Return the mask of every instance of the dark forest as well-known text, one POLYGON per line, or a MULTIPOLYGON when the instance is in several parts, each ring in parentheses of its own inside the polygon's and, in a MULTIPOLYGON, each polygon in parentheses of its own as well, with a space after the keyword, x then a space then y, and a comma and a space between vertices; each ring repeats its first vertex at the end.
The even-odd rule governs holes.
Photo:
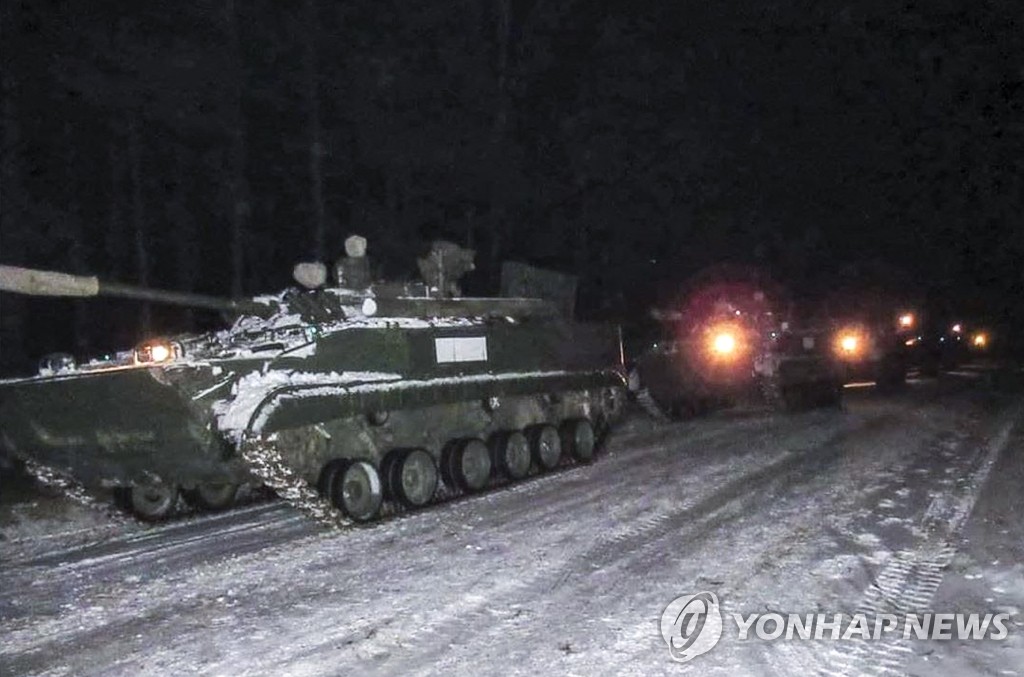
MULTIPOLYGON (((501 260, 516 259, 580 275, 583 311, 611 317, 644 306, 710 264, 756 265, 799 296, 823 294, 844 270, 891 270, 930 302, 1019 324, 1024 267, 1022 115, 1024 34, 1018 2, 672 2, 594 3, 566 0, 458 0, 450 2, 208 0, 179 3, 7 1, 2 7, 2 166, 0 172, 0 261, 158 287, 233 296, 280 290, 297 261, 337 259, 347 234, 363 234, 383 275, 411 276, 414 258, 435 238, 451 239, 479 252, 470 292, 493 292, 501 260)), ((23 371, 44 353, 61 349, 83 355, 130 345, 149 333, 205 328, 218 318, 120 301, 27 300, 3 295, 0 370, 23 371)))

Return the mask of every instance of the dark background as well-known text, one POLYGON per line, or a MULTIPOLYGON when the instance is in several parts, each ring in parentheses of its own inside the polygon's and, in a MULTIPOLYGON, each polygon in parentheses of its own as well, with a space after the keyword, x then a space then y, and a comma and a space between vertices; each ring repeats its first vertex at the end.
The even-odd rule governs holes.
MULTIPOLYGON (((501 259, 519 259, 581 275, 584 312, 609 316, 644 307, 710 264, 753 265, 800 296, 824 296, 845 277, 896 280, 908 297, 986 321, 1020 325, 1024 274, 1022 204, 1024 37, 1019 2, 589 2, 562 0, 357 1, 25 2, 0 2, 2 65, 1 262, 100 275, 125 282, 227 295, 271 291, 289 284, 292 264, 300 260, 335 260, 348 233, 365 234, 373 257, 391 276, 406 276, 430 239, 443 236, 479 250, 470 292, 493 291, 501 259)), ((217 317, 115 301, 28 300, 4 294, 0 299, 0 371, 29 371, 39 356, 55 349, 87 354, 131 345, 146 334, 209 327, 217 317)))

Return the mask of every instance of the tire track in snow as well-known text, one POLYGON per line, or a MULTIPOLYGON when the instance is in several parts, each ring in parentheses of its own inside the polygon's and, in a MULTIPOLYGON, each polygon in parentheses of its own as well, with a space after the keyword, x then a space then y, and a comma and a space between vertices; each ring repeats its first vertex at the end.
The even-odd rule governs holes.
MULTIPOLYGON (((91 645, 102 642, 104 636, 130 634, 140 619, 157 623, 161 617, 174 618, 196 608, 198 597, 190 591, 177 596, 167 593, 177 581, 187 580, 194 570, 205 571, 210 563, 205 561, 189 566, 188 556, 206 558, 205 546, 213 542, 218 552, 235 559, 230 538, 267 528, 268 546, 277 549, 291 545, 304 550, 304 540, 314 539, 372 541, 393 531, 411 527, 399 537, 416 541, 418 536, 436 536, 444 523, 459 523, 478 512, 481 503, 489 503, 502 528, 515 525, 517 520, 541 523, 551 517, 575 515, 575 509, 595 502, 596 494, 608 490, 608 482, 630 482, 630 474, 621 472, 622 467, 663 452, 664 439, 688 430, 691 434, 682 440, 684 449, 699 444, 729 443, 738 431, 736 424, 703 429, 685 425, 632 436, 624 442, 651 441, 645 446, 613 454, 591 465, 574 467, 565 472, 542 475, 504 491, 471 497, 451 505, 405 515, 384 524, 335 534, 304 526, 308 522, 297 513, 278 503, 274 519, 269 525, 258 520, 198 534, 178 522, 161 531, 129 537, 127 545, 145 545, 140 549, 120 550, 70 563, 85 567, 75 575, 88 575, 90 581, 76 580, 69 582, 61 568, 50 570, 47 582, 28 589, 18 586, 28 601, 35 595, 48 599, 72 584, 80 597, 92 587, 107 593, 112 582, 121 583, 127 571, 147 570, 147 578, 154 576, 150 569, 156 561, 182 565, 145 585, 128 586, 138 591, 137 595, 123 595, 121 602, 85 616, 69 611, 49 620, 34 618, 23 624, 12 618, 1 624, 7 638, 2 653, 33 652, 49 647, 46 653, 68 653, 53 644, 91 645), (273 531, 281 520, 292 522, 300 532, 281 541, 273 531), (513 511, 502 507, 512 501, 521 504, 513 511), (171 544, 163 541, 169 530, 175 534, 171 544)), ((38 567, 20 571, 23 585, 39 573, 38 567)), ((765 424, 761 421, 743 421, 739 431, 765 424)), ((5 591, 15 589, 12 577, 2 576, 5 591)), ((243 561, 258 557, 259 553, 242 555, 243 561)))
MULTIPOLYGON (((435 639, 456 636, 475 623, 493 624, 497 603, 536 595, 532 582, 554 586, 562 569, 549 570, 525 558, 507 582, 501 582, 485 600, 471 593, 438 606, 429 579, 414 573, 419 552, 406 561, 401 544, 380 549, 380 541, 395 538, 407 543, 419 536, 437 537, 441 526, 460 523, 469 515, 484 518, 477 528, 506 532, 511 528, 524 529, 519 538, 536 541, 530 529, 544 528, 547 520, 562 517, 558 539, 572 535, 573 521, 579 517, 596 518, 618 499, 603 499, 602 494, 618 495, 621 487, 645 488, 667 471, 685 473, 688 465, 708 479, 709 467, 717 469, 712 478, 731 475, 731 464, 756 455, 762 447, 783 444, 795 435, 807 435, 807 426, 830 429, 848 419, 833 412, 763 420, 698 422, 623 438, 597 463, 546 476, 515 487, 409 515, 377 527, 335 535, 321 534, 276 543, 274 559, 248 554, 232 562, 222 575, 243 577, 262 564, 270 568, 267 592, 286 595, 275 616, 295 611, 295 603, 282 588, 290 576, 302 576, 305 570, 279 556, 282 550, 295 548, 295 559, 303 559, 322 544, 351 546, 353 553, 371 551, 373 560, 403 559, 403 569, 392 573, 424 585, 423 602, 411 618, 393 616, 378 605, 359 612, 375 621, 343 623, 328 611, 308 614, 309 627, 317 627, 317 633, 299 632, 294 644, 273 642, 274 664, 289 667, 306 655, 323 669, 322 652, 337 653, 336 644, 348 647, 343 653, 401 642, 428 642, 433 650, 435 639), (736 449, 753 431, 766 434, 761 447, 736 449), (648 441, 649 445, 628 451, 621 447, 648 441), (721 446, 735 448, 720 458, 721 446), (663 445, 674 438, 678 440, 668 451, 663 445)), ((16 664, 26 672, 46 663, 47 656, 87 653, 111 638, 130 636, 139 626, 157 630, 196 613, 206 591, 191 591, 189 581, 211 570, 208 562, 202 561, 153 584, 118 591, 108 609, 83 617, 69 613, 50 622, 36 623, 10 635, 10 647, 35 653, 18 659, 16 664)), ((641 541, 658 532, 664 517, 648 516, 638 534, 631 518, 601 535, 600 540, 617 539, 616 546, 604 549, 609 556, 638 537, 641 541)), ((242 664, 259 662, 259 650, 246 640, 242 664)), ((181 551, 203 560, 203 538, 191 542, 181 551)), ((307 567, 325 567, 337 564, 314 557, 307 567)), ((570 564, 575 567, 586 558, 586 548, 570 564)), ((158 537, 146 546, 163 547, 158 537)), ((632 506, 641 512, 649 506, 640 503, 632 506)), ((203 630, 188 628, 189 633, 204 634, 203 630)))
MULTIPOLYGON (((412 600, 405 599, 402 613, 396 614, 393 608, 373 626, 360 625, 359 631, 353 635, 349 627, 332 628, 328 622, 319 623, 316 615, 309 620, 319 631, 313 636, 305 634, 286 642, 287 651, 277 644, 262 669, 273 672, 277 669, 299 674, 322 672, 324 652, 332 655, 332 664, 350 660, 365 660, 368 655, 382 661, 393 652, 404 656, 393 660, 406 660, 405 667, 398 667, 392 662, 381 662, 379 670, 384 673, 401 672, 432 664, 431 655, 446 648, 464 634, 467 628, 476 629, 493 626, 495 621, 505 615, 518 613, 516 600, 529 599, 545 588, 560 569, 547 569, 541 562, 551 544, 543 544, 532 553, 516 553, 523 566, 507 563, 503 575, 496 578, 485 570, 469 571, 464 593, 446 597, 450 600, 438 607, 429 581, 414 577, 425 589, 416 593, 412 600), (405 654, 412 652, 411 666, 405 654)), ((565 502, 560 498, 554 503, 540 502, 545 509, 538 513, 538 504, 533 502, 523 515, 531 522, 520 526, 526 531, 513 537, 529 543, 531 530, 548 528, 547 518, 551 516, 563 531, 558 540, 574 541, 575 528, 570 518, 575 513, 564 510, 565 502)), ((578 497, 580 504, 602 505, 600 494, 609 491, 608 479, 637 484, 647 479, 634 474, 617 472, 615 465, 599 463, 584 468, 603 476, 585 486, 592 487, 587 497, 578 497)), ((807 421, 785 419, 784 434, 772 436, 769 445, 803 432, 807 421)), ((736 446, 736 429, 732 427, 707 436, 707 440, 736 446)), ((672 463, 679 463, 689 457, 684 448, 694 445, 698 436, 683 439, 683 450, 678 445, 670 455, 672 463)), ((615 530, 603 533, 599 540, 615 539, 621 531, 634 532, 635 525, 627 520, 615 530)), ((819 424, 832 425, 842 424, 833 417, 813 419, 819 424)), ((624 464, 632 464, 641 454, 629 453, 622 456, 624 464)), ((646 471, 652 476, 665 469, 664 461, 646 471)), ((660 446, 655 445, 648 454, 665 455, 660 446)), ((717 448, 711 447, 706 455, 715 461, 717 448)), ((588 519, 600 518, 600 513, 587 512, 588 519)), ((507 534, 508 525, 503 522, 498 528, 507 534)), ((360 667, 363 672, 374 673, 374 668, 360 667)), ((756 451, 747 450, 744 455, 755 455, 756 451)))
MULTIPOLYGON (((721 509, 738 497, 749 494, 751 500, 756 500, 756 490, 761 484, 780 479, 780 474, 808 459, 835 438, 853 434, 864 427, 876 425, 891 416, 884 415, 876 418, 853 421, 842 419, 833 422, 838 431, 831 426, 813 431, 805 447, 797 451, 778 454, 741 474, 726 473, 726 480, 712 487, 704 487, 705 493, 688 501, 671 503, 659 514, 639 518, 607 533, 595 543, 571 553, 555 570, 537 570, 520 588, 531 595, 525 599, 552 600, 573 577, 581 577, 586 583, 595 584, 588 574, 614 563, 641 563, 649 567, 651 548, 669 538, 690 542, 685 534, 708 533, 721 519, 721 509)), ((435 628, 435 649, 425 655, 417 654, 412 664, 399 666, 404 674, 442 674, 471 663, 463 653, 462 638, 470 637, 474 646, 488 646, 500 644, 510 630, 492 610, 517 606, 519 600, 490 596, 487 607, 470 618, 455 619, 446 626, 435 628)), ((764 446, 776 448, 784 439, 762 440, 764 446)), ((590 598, 590 591, 580 591, 576 588, 574 594, 581 598, 590 598)), ((534 646, 530 641, 522 641, 516 646, 534 646)), ((807 434, 807 430, 799 429, 789 434, 807 434)), ((600 580, 598 586, 615 585, 600 580)))
MULTIPOLYGON (((947 568, 956 554, 959 538, 992 469, 1008 442, 1022 415, 1022 407, 1016 406, 1002 413, 997 433, 971 457, 967 465, 965 478, 954 498, 944 494, 936 495, 924 513, 921 526, 931 534, 929 540, 919 548, 896 553, 884 567, 864 593, 855 611, 870 616, 884 613, 899 614, 927 612, 947 568)), ((851 640, 831 646, 819 663, 818 673, 830 677, 853 674, 886 676, 903 675, 901 668, 913 651, 912 640, 899 637, 886 640, 868 641, 851 640)))
MULTIPOLYGON (((466 624, 479 627, 490 625, 501 612, 495 608, 495 600, 514 599, 531 595, 541 574, 523 575, 529 572, 544 571, 533 563, 542 558, 549 544, 535 548, 533 554, 522 557, 524 567, 512 567, 517 575, 494 579, 488 571, 474 571, 466 582, 466 591, 441 606, 431 604, 429 584, 422 594, 427 598, 418 603, 405 603, 405 613, 390 613, 369 626, 361 622, 357 633, 344 626, 336 631, 318 632, 315 637, 298 637, 285 652, 276 646, 269 667, 295 674, 316 674, 322 670, 323 651, 334 649, 335 660, 376 658, 381 659, 394 651, 407 651, 424 645, 430 651, 447 646, 449 638, 459 635, 458 628, 466 624)), ((600 474, 601 478, 579 477, 580 488, 589 490, 582 493, 564 493, 554 502, 530 502, 521 510, 516 511, 532 523, 523 525, 522 540, 528 541, 530 529, 546 527, 549 517, 562 524, 566 537, 573 537, 572 523, 561 518, 575 514, 571 508, 576 506, 595 505, 609 488, 608 481, 614 479, 616 484, 636 482, 635 476, 619 472, 620 466, 632 464, 646 456, 664 453, 659 441, 645 448, 632 450, 617 457, 618 463, 603 462, 579 468, 579 472, 600 474)), ((737 429, 731 426, 724 429, 714 429, 684 438, 686 448, 700 443, 733 444, 737 429)), ((396 672, 393 663, 386 663, 380 668, 386 675, 396 672)), ((537 488, 517 484, 522 493, 537 494, 537 488)), ((502 511, 502 531, 510 526, 505 519, 509 513, 502 511)), ((686 458, 686 452, 677 448, 675 456, 686 458)), ((372 674, 375 670, 363 668, 364 672, 372 674)), ((561 476, 549 476, 552 482, 561 476)))
MULTIPOLYGON (((563 632, 562 637, 587 638, 593 630, 591 620, 600 628, 603 614, 615 617, 615 611, 600 606, 591 610, 585 600, 613 600, 623 580, 650 580, 654 570, 661 566, 669 577, 675 570, 674 557, 665 558, 667 553, 678 553, 681 547, 692 553, 703 547, 713 547, 721 528, 750 513, 762 515, 765 496, 779 498, 778 488, 787 494, 820 481, 828 469, 883 442, 906 424, 905 411, 895 411, 892 406, 872 407, 870 413, 857 422, 827 434, 817 431, 818 439, 804 439, 801 448, 772 458, 767 463, 735 473, 725 485, 719 484, 686 510, 652 517, 637 524, 635 528, 607 540, 580 554, 553 586, 533 593, 543 610, 561 619, 557 626, 533 627, 519 623, 490 623, 482 627, 494 628, 475 637, 479 630, 467 624, 465 634, 472 648, 485 651, 492 646, 514 646, 516 653, 506 658, 512 674, 533 663, 533 654, 527 647, 543 647, 554 652, 552 630, 563 632), (575 606, 582 602, 589 608, 582 618, 575 606), (563 609, 576 611, 573 616, 565 616, 563 609), (590 576, 611 571, 613 575, 590 576), (566 586, 573 577, 580 580, 566 586), (517 637, 510 643, 509 635, 517 637)), ((637 674, 636 651, 646 656, 661 655, 644 653, 661 649, 656 617, 624 636, 619 630, 613 647, 600 647, 603 660, 597 663, 572 663, 579 674, 615 672, 617 663, 608 661, 608 651, 630 657, 620 674, 637 674)), ((435 666, 429 656, 422 664, 434 666, 421 673, 439 672, 472 664, 471 651, 460 639, 435 666)), ((654 608, 664 603, 664 590, 655 584, 644 594, 655 594, 654 608)), ((783 438, 773 443, 785 447, 787 440, 783 438)), ((571 646, 563 651, 574 654, 571 646)), ((626 613, 635 616, 636 608, 626 613)), ((671 665, 666 657, 663 667, 671 665)), ((641 602, 640 609, 649 608, 641 602)))

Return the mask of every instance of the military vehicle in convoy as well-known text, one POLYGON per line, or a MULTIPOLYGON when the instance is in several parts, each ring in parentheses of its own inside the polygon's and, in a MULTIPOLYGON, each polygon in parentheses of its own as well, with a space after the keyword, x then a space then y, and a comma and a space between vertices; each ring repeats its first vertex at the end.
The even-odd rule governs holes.
POLYGON ((920 320, 918 313, 905 309, 901 311, 848 312, 834 321, 836 327, 833 353, 845 383, 874 382, 879 389, 893 389, 905 383, 909 367, 916 351, 921 351, 919 330, 920 320))
POLYGON ((237 315, 231 327, 215 333, 150 339, 109 359, 78 363, 68 354, 45 358, 37 376, 0 381, 0 445, 37 475, 64 478, 92 492, 115 491, 138 517, 156 521, 174 513, 180 495, 196 508, 221 509, 231 505, 241 484, 262 483, 322 520, 347 523, 371 521, 385 509, 421 507, 447 494, 477 491, 572 461, 591 461, 598 441, 623 408, 624 391, 615 332, 606 327, 573 322, 542 299, 458 297, 458 277, 473 265, 471 251, 440 242, 420 261, 421 283, 372 283, 365 257, 365 239, 346 240, 346 254, 335 268, 339 286, 326 287, 327 267, 300 263, 294 275, 306 288, 240 301, 146 289, 81 277, 9 267, 0 267, 0 289, 8 292, 63 296, 114 296, 211 308, 237 315))
POLYGON ((910 365, 922 355, 921 345, 922 335, 927 319, 922 311, 924 304, 914 293, 915 280, 905 272, 882 263, 869 263, 849 266, 837 272, 834 286, 825 299, 823 313, 830 317, 835 333, 833 355, 846 383, 873 382, 881 389, 896 389, 905 382, 910 365))
POLYGON ((934 376, 943 371, 954 370, 964 363, 971 362, 989 354, 993 337, 991 329, 974 319, 964 319, 962 315, 954 316, 943 314, 927 323, 906 341, 909 365, 913 368, 917 368, 924 376, 934 376))
POLYGON ((778 295, 762 279, 734 277, 713 269, 692 280, 689 291, 670 309, 652 309, 651 316, 658 330, 645 344, 632 341, 629 377, 630 387, 641 398, 649 398, 661 413, 673 418, 684 418, 741 402, 761 401, 777 408, 790 410, 839 404, 841 397, 841 382, 830 356, 831 336, 828 327, 798 326, 792 317, 784 320, 773 297, 778 295))

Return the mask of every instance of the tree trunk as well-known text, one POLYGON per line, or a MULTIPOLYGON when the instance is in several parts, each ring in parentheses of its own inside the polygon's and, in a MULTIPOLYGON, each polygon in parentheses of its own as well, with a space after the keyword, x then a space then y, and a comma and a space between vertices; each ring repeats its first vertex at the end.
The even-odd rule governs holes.
POLYGON ((106 269, 110 272, 112 279, 123 279, 123 251, 121 245, 123 239, 122 226, 120 174, 119 170, 120 162, 115 142, 111 141, 108 145, 109 181, 109 196, 107 220, 107 230, 104 241, 104 248, 107 261, 106 269))
MULTIPOLYGON (((141 159, 142 150, 139 129, 138 113, 131 112, 128 119, 128 153, 132 195, 132 211, 133 239, 137 281, 140 286, 150 285, 150 264, 148 250, 149 245, 143 194, 141 159)), ((150 303, 142 303, 140 311, 140 327, 144 336, 150 335, 152 328, 152 316, 150 303)))
POLYGON ((387 234, 389 238, 389 243, 400 249, 403 246, 401 240, 403 236, 400 230, 401 223, 400 204, 401 200, 399 195, 400 189, 398 179, 396 175, 398 170, 393 165, 388 173, 385 186, 385 206, 388 217, 388 229, 387 234))
MULTIPOLYGON (((7 246, 13 246, 12 233, 21 232, 20 229, 11 228, 14 217, 14 202, 24 198, 21 189, 21 170, 19 163, 20 126, 14 100, 16 95, 17 85, 11 65, 5 59, 0 65, 0 97, 2 97, 2 119, 3 125, 2 152, 0 152, 0 221, 7 236, 5 240, 7 246)), ((0 38, 6 45, 12 31, 13 13, 13 3, 4 3, 0 15, 0 38)))
MULTIPOLYGON (((64 172, 63 188, 67 196, 64 212, 64 222, 59 229, 69 242, 67 254, 69 267, 72 273, 81 274, 89 274, 88 258, 83 233, 77 176, 77 163, 76 144, 70 122, 65 122, 63 130, 64 172)), ((89 327, 90 310, 86 301, 78 300, 73 302, 73 323, 74 343, 76 352, 80 357, 88 354, 90 346, 89 327)))
POLYGON ((247 222, 250 213, 249 192, 246 176, 246 132, 242 100, 244 89, 244 73, 236 10, 234 0, 224 0, 224 27, 231 75, 228 79, 233 85, 227 123, 229 142, 227 162, 230 228, 231 286, 232 296, 239 297, 243 295, 245 274, 245 235, 247 222))
MULTIPOLYGON (((17 207, 23 199, 19 146, 20 142, 20 128, 15 101, 17 86, 10 63, 5 60, 0 66, 0 96, 2 100, 3 151, 0 155, 0 231, 2 235, 2 254, 6 262, 22 263, 26 252, 26 243, 17 234, 29 231, 24 224, 18 225, 16 220, 25 218, 25 210, 17 207)), ((24 342, 26 318, 24 300, 14 295, 5 295, 0 301, 0 369, 7 374, 28 365, 24 342)), ((9 45, 15 3, 4 3, 0 12, 0 39, 5 45, 9 45)))
POLYGON ((306 0, 305 7, 304 67, 306 100, 308 115, 310 192, 312 211, 312 229, 315 259, 326 262, 327 252, 324 197, 323 192, 323 158, 325 151, 323 143, 320 116, 320 102, 317 65, 318 9, 317 0, 306 0))
MULTIPOLYGON (((510 43, 510 0, 497 0, 498 10, 496 33, 497 48, 496 81, 496 100, 491 141, 493 162, 502 156, 507 132, 509 111, 508 90, 508 67, 510 43)), ((499 282, 505 226, 507 197, 503 192, 506 187, 505 173, 495 161, 493 178, 490 190, 491 228, 491 238, 489 256, 490 279, 493 285, 499 282)))
MULTIPOLYGON (((185 185, 186 177, 189 176, 185 151, 180 142, 174 145, 174 167, 173 184, 168 203, 170 214, 170 220, 174 228, 174 244, 176 248, 176 271, 177 275, 176 286, 179 290, 189 292, 195 291, 195 285, 198 274, 200 251, 196 222, 188 209, 185 185)), ((194 327, 194 311, 190 308, 184 309, 186 326, 194 327)))
POLYGON ((466 206, 463 211, 463 213, 465 224, 465 241, 464 246, 469 249, 475 250, 475 230, 474 232, 475 209, 471 206, 466 206))

